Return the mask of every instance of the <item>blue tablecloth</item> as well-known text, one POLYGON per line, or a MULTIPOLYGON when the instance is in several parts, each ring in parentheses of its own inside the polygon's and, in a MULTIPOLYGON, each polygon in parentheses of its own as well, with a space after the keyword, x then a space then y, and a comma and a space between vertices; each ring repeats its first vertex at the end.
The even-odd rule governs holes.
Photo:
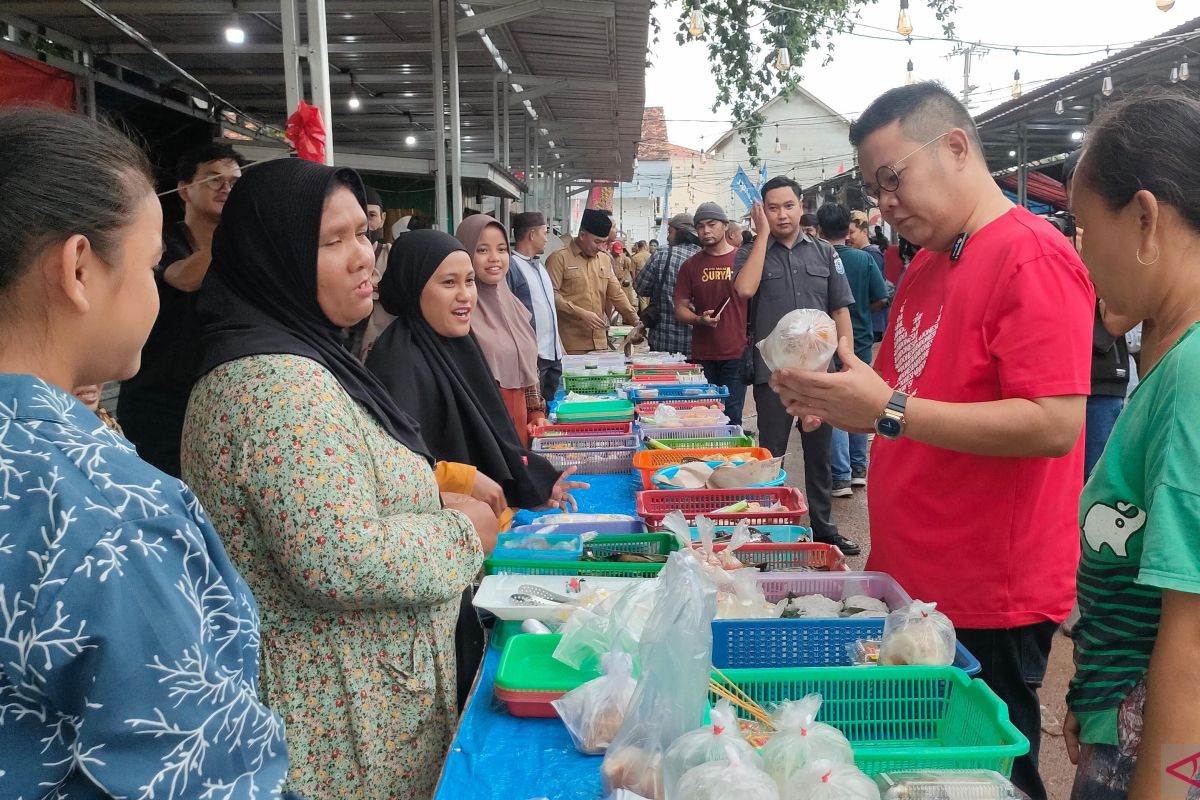
MULTIPOLYGON (((462 717, 441 778, 435 800, 531 800, 538 797, 553 800, 598 800, 602 795, 599 771, 602 757, 580 755, 560 719, 523 719, 510 716, 492 692, 501 653, 489 647, 473 692, 462 717)), ((591 488, 577 492, 580 512, 635 514, 635 493, 641 483, 629 474, 580 476, 591 488)), ((527 524, 545 512, 519 511, 513 524, 527 524)))

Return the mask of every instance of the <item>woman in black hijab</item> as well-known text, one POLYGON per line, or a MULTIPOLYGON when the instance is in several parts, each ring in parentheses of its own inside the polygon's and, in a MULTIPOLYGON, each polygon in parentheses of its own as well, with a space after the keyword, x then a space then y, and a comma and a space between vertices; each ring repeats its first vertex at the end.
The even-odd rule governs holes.
POLYGON ((470 256, 455 238, 432 229, 408 233, 392 250, 378 293, 384 310, 397 317, 376 342, 365 362, 403 409, 418 420, 426 443, 437 460, 470 464, 502 486, 508 504, 524 508, 575 506, 567 491, 587 485, 566 480, 574 469, 562 473, 544 458, 521 447, 511 419, 482 352, 469 327, 476 300, 475 277, 470 256))
MULTIPOLYGON (((284 717, 291 764, 288 789, 307 797, 340 796, 430 798, 455 725, 455 626, 462 597, 499 530, 490 508, 473 498, 440 494, 417 424, 343 345, 342 331, 371 312, 373 253, 368 239, 364 188, 356 172, 285 158, 249 168, 230 194, 213 241, 213 262, 198 299, 205 347, 204 372, 192 391, 182 441, 182 470, 220 532, 229 555, 254 592, 261 615, 262 690, 270 707, 284 717)), ((206 625, 223 614, 220 598, 196 598, 206 625)))

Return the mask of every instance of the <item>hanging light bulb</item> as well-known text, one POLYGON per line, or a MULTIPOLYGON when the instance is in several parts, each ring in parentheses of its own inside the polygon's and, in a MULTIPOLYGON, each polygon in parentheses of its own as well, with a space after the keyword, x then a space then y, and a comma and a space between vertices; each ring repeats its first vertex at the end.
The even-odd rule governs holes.
POLYGON ((777 51, 774 65, 776 70, 781 73, 788 72, 791 67, 790 52, 786 46, 780 46, 777 51))
POLYGON ((1158 10, 1165 12, 1169 11, 1175 6, 1175 0, 1156 0, 1156 6, 1158 10))
POLYGON ((1102 83, 1102 94, 1107 97, 1112 95, 1114 91, 1113 81, 1110 74, 1105 73, 1102 83))
POLYGON ((779 137, 779 127, 777 123, 775 127, 776 128, 775 145, 774 152, 779 155, 782 151, 782 146, 779 137))
POLYGON ((238 45, 244 44, 246 37, 245 30, 242 28, 237 10, 237 5, 235 1, 233 4, 233 11, 230 23, 226 28, 224 33, 227 42, 238 45))
POLYGON ((1185 56, 1179 66, 1179 81, 1185 81, 1189 80, 1190 75, 1188 62, 1185 56))
POLYGON ((353 89, 348 101, 348 107, 352 110, 358 110, 361 106, 361 102, 358 97, 356 93, 353 89))
POLYGON ((910 58, 907 63, 906 81, 906 85, 911 85, 914 81, 914 67, 913 62, 910 58))
POLYGON ((1062 115, 1065 110, 1064 100, 1060 96, 1056 101, 1054 111, 1056 115, 1062 115))
POLYGON ((704 165, 707 163, 707 158, 706 153, 703 142, 703 136, 701 136, 701 164, 704 165))
POLYGON ((1022 93, 1022 88, 1020 80, 1020 73, 1018 68, 1014 73, 1013 79, 1014 81, 1011 92, 1013 99, 1021 98, 1022 93))
POLYGON ((688 31, 690 37, 694 39, 700 37, 704 31, 704 21, 702 13, 698 7, 694 7, 690 15, 688 31))
POLYGON ((1170 74, 1170 82, 1173 84, 1178 82, 1179 78, 1179 69, 1178 64, 1172 67, 1170 74))
POLYGON ((909 12, 909 0, 900 0, 900 9, 897 26, 897 32, 902 36, 906 37, 912 34, 913 28, 909 12))

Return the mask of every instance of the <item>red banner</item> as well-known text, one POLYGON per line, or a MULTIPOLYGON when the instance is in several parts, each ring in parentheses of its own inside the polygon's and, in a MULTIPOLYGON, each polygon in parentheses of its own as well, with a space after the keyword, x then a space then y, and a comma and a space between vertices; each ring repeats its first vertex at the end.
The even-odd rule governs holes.
POLYGON ((70 111, 75 109, 75 84, 71 75, 56 68, 31 59, 0 53, 0 106, 27 105, 47 105, 70 111))

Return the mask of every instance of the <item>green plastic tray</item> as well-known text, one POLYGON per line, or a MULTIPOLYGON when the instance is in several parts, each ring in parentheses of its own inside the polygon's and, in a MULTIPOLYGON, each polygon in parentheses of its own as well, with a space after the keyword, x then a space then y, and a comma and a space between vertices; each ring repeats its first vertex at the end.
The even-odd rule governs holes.
POLYGON ((754 438, 747 436, 739 436, 737 437, 726 437, 702 439, 654 439, 658 442, 671 449, 708 449, 746 447, 755 447, 754 438))
POLYGON ((567 561, 558 562, 546 561, 537 562, 524 560, 489 559, 484 562, 485 575, 575 575, 599 577, 616 577, 649 578, 657 576, 665 564, 657 563, 618 563, 567 561))
POLYGON ((598 668, 585 663, 583 669, 576 670, 553 658, 553 653, 562 638, 560 634, 519 634, 511 637, 503 649, 494 684, 504 691, 538 692, 567 692, 601 675, 598 668))
POLYGON ((782 701, 798 699, 814 691, 824 697, 818 719, 840 729, 853 746, 856 765, 870 776, 889 771, 941 769, 990 769, 1010 776, 1014 759, 1029 752, 1029 741, 1010 723, 1005 705, 982 680, 974 680, 955 667, 894 667, 878 668, 841 667, 774 669, 727 669, 724 674, 755 701, 767 709, 782 701))
POLYGON ((563 402, 556 407, 556 415, 559 422, 607 421, 622 421, 632 419, 634 415, 633 404, 627 400, 614 399, 588 402, 563 402))

